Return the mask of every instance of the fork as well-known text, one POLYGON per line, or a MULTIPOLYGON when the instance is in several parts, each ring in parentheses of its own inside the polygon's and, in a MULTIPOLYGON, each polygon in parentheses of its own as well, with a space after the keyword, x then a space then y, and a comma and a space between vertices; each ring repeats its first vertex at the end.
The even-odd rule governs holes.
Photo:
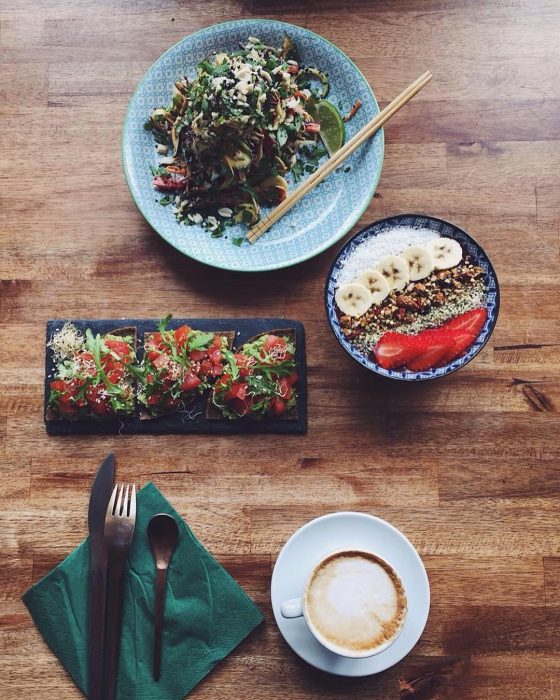
POLYGON ((104 699, 112 700, 116 697, 122 617, 125 567, 128 553, 133 538, 136 516, 136 485, 122 484, 114 487, 107 509, 105 521, 104 536, 107 549, 108 564, 107 587, 107 615, 105 653, 105 663, 106 675, 104 681, 104 699))

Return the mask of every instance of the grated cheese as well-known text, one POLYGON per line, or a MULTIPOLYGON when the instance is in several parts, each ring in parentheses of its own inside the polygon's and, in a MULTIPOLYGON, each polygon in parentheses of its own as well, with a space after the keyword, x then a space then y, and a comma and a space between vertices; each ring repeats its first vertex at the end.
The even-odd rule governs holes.
POLYGON ((387 229, 359 244, 356 248, 344 261, 339 270, 334 273, 334 281, 337 286, 353 281, 356 276, 368 268, 375 267, 385 257, 389 255, 399 255, 411 245, 423 245, 432 239, 440 237, 437 232, 426 228, 416 228, 405 226, 400 226, 387 229))
POLYGON ((71 357, 78 352, 84 349, 84 337, 74 324, 66 322, 61 329, 55 332, 50 340, 47 344, 53 351, 55 361, 71 357))

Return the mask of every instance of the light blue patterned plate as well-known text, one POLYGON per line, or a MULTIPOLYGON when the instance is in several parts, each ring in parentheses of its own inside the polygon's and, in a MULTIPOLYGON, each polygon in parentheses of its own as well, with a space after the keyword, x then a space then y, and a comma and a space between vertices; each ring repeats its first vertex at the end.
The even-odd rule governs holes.
POLYGON ((124 123, 122 144, 123 166, 130 191, 141 212, 151 226, 169 243, 183 253, 201 262, 220 268, 239 271, 265 271, 290 266, 315 256, 337 241, 352 228, 364 211, 374 193, 381 173, 384 149, 383 131, 379 131, 370 142, 360 147, 345 163, 341 170, 332 174, 308 195, 253 245, 245 242, 238 248, 231 240, 245 235, 248 227, 239 225, 226 229, 227 239, 212 239, 208 231, 198 226, 188 226, 177 222, 170 208, 158 204, 158 193, 152 188, 150 168, 157 160, 152 135, 142 128, 153 108, 169 104, 174 80, 183 75, 196 76, 195 65, 213 51, 232 51, 250 36, 257 36, 270 45, 281 46, 285 32, 294 38, 303 65, 318 67, 329 75, 330 87, 328 98, 345 114, 359 98, 364 105, 347 125, 347 140, 379 112, 377 102, 366 80, 353 62, 333 44, 316 34, 300 27, 277 21, 255 19, 228 22, 212 26, 188 36, 165 52, 148 71, 134 93, 124 123))
POLYGON ((500 307, 500 295, 497 275, 486 253, 474 239, 456 225, 437 218, 418 214, 402 214, 383 219, 367 225, 346 242, 335 258, 328 275, 325 290, 325 304, 327 317, 336 338, 349 355, 363 366, 377 374, 393 379, 405 381, 422 381, 442 377, 456 371, 472 360, 482 349, 488 341, 495 327, 500 307), (432 229, 442 236, 457 240, 468 254, 473 262, 484 270, 484 280, 487 290, 487 319, 477 339, 465 354, 446 365, 421 372, 384 369, 369 357, 358 351, 342 332, 337 316, 334 296, 336 291, 335 274, 343 265, 350 254, 364 241, 388 229, 402 226, 432 229))

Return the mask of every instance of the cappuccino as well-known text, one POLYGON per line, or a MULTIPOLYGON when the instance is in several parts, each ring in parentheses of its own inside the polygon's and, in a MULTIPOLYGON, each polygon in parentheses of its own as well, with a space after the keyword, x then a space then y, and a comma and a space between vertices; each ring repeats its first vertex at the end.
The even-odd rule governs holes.
POLYGON ((332 554, 320 563, 311 576, 305 593, 305 607, 308 620, 319 636, 332 645, 353 654, 365 655, 369 652, 374 654, 378 648, 387 645, 400 632, 406 615, 407 605, 405 591, 397 574, 386 562, 372 554, 360 551, 347 551, 332 554))

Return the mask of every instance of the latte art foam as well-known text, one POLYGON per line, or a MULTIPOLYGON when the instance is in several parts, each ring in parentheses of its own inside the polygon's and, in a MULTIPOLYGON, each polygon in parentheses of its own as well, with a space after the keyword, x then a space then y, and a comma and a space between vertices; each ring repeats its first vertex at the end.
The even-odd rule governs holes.
POLYGON ((330 643, 353 652, 373 651, 393 638, 402 626, 406 612, 406 598, 401 582, 392 569, 377 557, 361 552, 345 552, 332 555, 317 568, 308 586, 306 596, 306 609, 309 620, 319 634, 330 643))

